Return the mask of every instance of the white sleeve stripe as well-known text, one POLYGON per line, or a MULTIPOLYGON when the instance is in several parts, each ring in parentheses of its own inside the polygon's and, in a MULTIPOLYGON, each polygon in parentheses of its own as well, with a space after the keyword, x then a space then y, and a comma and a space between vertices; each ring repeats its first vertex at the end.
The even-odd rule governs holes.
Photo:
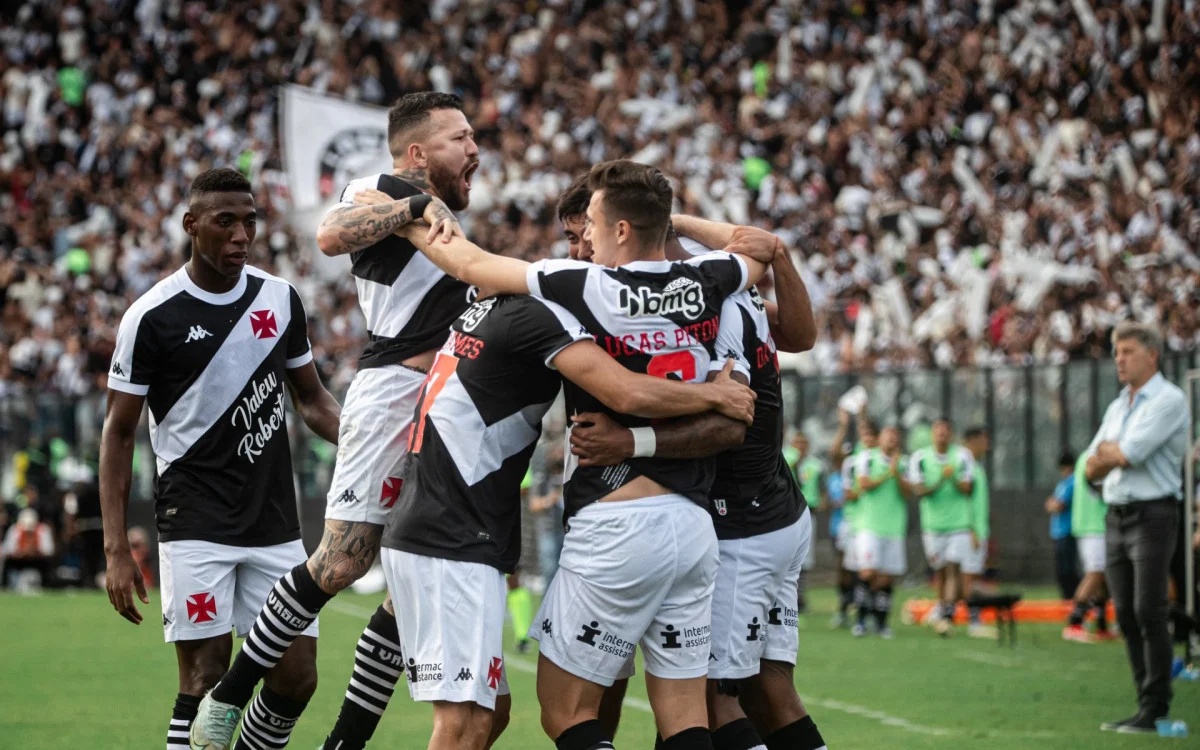
POLYGON ((110 376, 107 381, 107 387, 112 390, 118 391, 134 395, 144 396, 148 393, 149 387, 148 385, 137 384, 115 378, 110 376))
POLYGON ((572 345, 581 341, 594 341, 590 335, 571 334, 572 340, 564 343, 559 347, 555 349, 545 357, 544 362, 547 368, 553 370, 558 371, 552 362, 559 354, 572 345))
POLYGON ((294 358, 288 359, 285 364, 285 369, 294 369, 305 366, 314 359, 311 348, 303 354, 294 358))
POLYGON ((530 295, 539 299, 544 300, 544 294, 541 288, 539 277, 543 265, 540 261, 529 265, 526 272, 526 278, 528 289, 530 295))

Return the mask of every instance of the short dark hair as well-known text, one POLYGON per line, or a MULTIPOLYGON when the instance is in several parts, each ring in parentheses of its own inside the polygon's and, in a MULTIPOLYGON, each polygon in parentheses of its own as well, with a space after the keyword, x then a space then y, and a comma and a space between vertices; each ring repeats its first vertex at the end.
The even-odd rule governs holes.
POLYGON ((252 193, 252 187, 248 179, 240 172, 234 169, 226 167, 210 169, 201 173, 194 178, 190 186, 190 193, 192 197, 206 193, 234 192, 247 193, 252 193))
POLYGON ((953 427, 952 420, 948 417, 944 415, 940 415, 935 418, 931 424, 935 424, 940 422, 944 423, 948 426, 953 427))
POLYGON ((627 160, 614 160, 594 165, 589 174, 588 186, 591 192, 604 190, 604 208, 611 221, 624 220, 630 224, 643 243, 664 243, 669 222, 673 196, 673 190, 667 178, 655 167, 627 160))
POLYGON ((430 91, 408 93, 400 97, 388 111, 388 141, 391 146, 396 138, 425 123, 429 119, 431 111, 445 109, 463 110, 463 103, 461 98, 453 94, 430 91))
POLYGON ((1074 466, 1077 460, 1076 456, 1069 448, 1060 455, 1058 463, 1059 467, 1074 466))
POLYGON ((965 440, 969 440, 987 435, 988 431, 986 427, 979 425, 971 427, 964 432, 963 436, 965 440))
POLYGON ((565 221, 571 218, 584 216, 588 207, 592 192, 589 186, 590 173, 585 173, 575 178, 560 196, 557 205, 557 214, 560 221, 565 221))

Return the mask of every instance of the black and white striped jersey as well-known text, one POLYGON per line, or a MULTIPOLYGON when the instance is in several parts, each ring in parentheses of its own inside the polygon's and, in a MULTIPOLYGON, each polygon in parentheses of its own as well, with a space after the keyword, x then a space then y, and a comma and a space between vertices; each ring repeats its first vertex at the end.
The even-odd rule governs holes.
MULTIPOLYGON (((369 338, 358 363, 361 369, 399 363, 410 357, 440 348, 445 341, 451 325, 469 305, 473 290, 467 285, 447 275, 431 262, 408 240, 392 234, 372 245, 351 254, 351 272, 356 281, 359 303, 366 320, 369 338)), ((361 190, 376 189, 398 199, 419 195, 421 190, 393 174, 377 174, 352 181, 343 191, 339 202, 329 210, 354 205, 353 196, 361 190)))
POLYGON ((485 564, 512 574, 520 556, 520 487, 541 432, 541 420, 557 397, 561 381, 551 362, 566 346, 591 337, 568 311, 553 303, 526 296, 505 296, 478 301, 456 321, 423 386, 414 418, 402 490, 385 527, 382 546, 426 556, 485 564))
MULTIPOLYGON (((531 264, 527 275, 530 294, 560 304, 576 316, 604 349, 628 369, 641 373, 693 382, 703 382, 715 357, 723 301, 746 285, 747 269, 741 258, 725 253, 714 253, 685 262, 639 261, 615 269, 571 260, 548 260, 531 264)), ((570 456, 564 469, 564 494, 567 516, 643 475, 707 508, 715 467, 713 459, 634 458, 612 467, 583 468, 570 456)), ((567 381, 564 386, 568 413, 605 412, 623 426, 634 427, 651 425, 649 420, 614 413, 582 389, 567 381)))
POLYGON ((305 314, 299 295, 289 282, 247 265, 235 288, 224 294, 212 294, 193 284, 184 267, 154 286, 127 310, 121 321, 108 379, 108 388, 145 397, 149 408, 151 442, 157 464, 155 493, 157 523, 160 541, 199 540, 239 546, 267 546, 300 538, 286 419, 286 372, 312 361, 305 314))
POLYGON ((765 307, 756 287, 729 297, 722 308, 718 348, 721 360, 731 356, 743 362, 739 369, 748 368, 751 388, 756 392, 755 419, 747 430, 743 444, 717 456, 716 478, 711 492, 714 526, 719 539, 735 539, 763 534, 789 526, 800 518, 806 506, 800 489, 783 456, 784 420, 781 380, 776 346, 771 335, 765 307))

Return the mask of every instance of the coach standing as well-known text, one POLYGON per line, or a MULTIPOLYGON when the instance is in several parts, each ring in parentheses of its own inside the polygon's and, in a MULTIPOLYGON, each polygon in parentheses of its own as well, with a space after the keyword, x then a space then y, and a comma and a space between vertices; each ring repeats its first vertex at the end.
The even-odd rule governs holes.
POLYGON ((1088 482, 1102 482, 1102 497, 1108 507, 1106 522, 1106 577, 1121 628, 1138 693, 1139 711, 1130 719, 1102 724, 1102 730, 1133 734, 1155 733, 1155 720, 1167 716, 1171 699, 1172 640, 1168 629, 1168 571, 1180 521, 1181 471, 1187 441, 1188 409, 1184 392, 1158 372, 1163 340, 1155 328, 1128 321, 1117 326, 1112 335, 1118 380, 1125 387, 1107 410, 1099 431, 1091 444, 1085 470, 1088 482))

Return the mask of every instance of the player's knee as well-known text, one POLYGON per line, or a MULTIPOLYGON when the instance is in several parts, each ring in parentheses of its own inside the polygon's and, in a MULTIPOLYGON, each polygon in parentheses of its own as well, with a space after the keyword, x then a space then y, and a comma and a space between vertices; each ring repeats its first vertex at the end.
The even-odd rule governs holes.
POLYGON ((485 748, 493 730, 493 723, 496 717, 496 712, 487 710, 473 702, 452 703, 439 701, 434 704, 434 733, 441 737, 452 741, 455 747, 472 748, 485 748))
POLYGON ((318 683, 318 676, 315 655, 315 639, 300 637, 289 649, 282 660, 266 675, 265 682, 271 689, 279 694, 294 700, 307 702, 315 693, 318 683))
POLYGON ((181 692, 192 695, 203 695, 217 685, 226 670, 226 665, 215 659, 198 659, 189 664, 181 675, 181 692))

